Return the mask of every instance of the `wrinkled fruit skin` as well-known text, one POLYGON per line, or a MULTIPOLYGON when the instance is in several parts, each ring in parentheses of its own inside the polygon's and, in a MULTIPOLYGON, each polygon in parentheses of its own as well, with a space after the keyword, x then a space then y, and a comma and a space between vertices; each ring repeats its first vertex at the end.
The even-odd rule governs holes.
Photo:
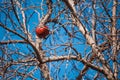
POLYGON ((37 27, 36 30, 36 35, 40 38, 47 38, 45 37, 49 34, 49 30, 47 26, 43 26, 45 27, 37 27))

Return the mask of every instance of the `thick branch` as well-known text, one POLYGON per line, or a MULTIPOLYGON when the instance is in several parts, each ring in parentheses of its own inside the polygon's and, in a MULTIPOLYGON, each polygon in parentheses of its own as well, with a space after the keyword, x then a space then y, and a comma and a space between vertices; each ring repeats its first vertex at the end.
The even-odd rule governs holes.
MULTIPOLYGON (((91 36, 90 36, 88 31, 85 27, 81 22, 77 16, 76 13, 72 8, 73 6, 68 2, 70 1, 64 0, 63 0, 68 7, 72 13, 73 18, 72 18, 75 23, 76 21, 76 27, 77 25, 80 31, 84 36, 87 40, 88 44, 92 47, 93 53, 89 61, 92 62, 93 61, 95 56, 97 55, 101 62, 102 62, 103 66, 103 68, 106 70, 104 70, 107 75, 105 76, 109 79, 113 79, 111 80, 115 79, 113 77, 113 75, 108 65, 107 65, 105 60, 103 56, 99 50, 99 48, 95 43, 95 42, 91 36)), ((87 67, 86 66, 86 68, 87 68, 87 67)))
MULTIPOLYGON (((41 21, 38 26, 40 27, 44 26, 47 22, 50 16, 51 16, 52 10, 52 0, 47 0, 48 11, 46 15, 42 17, 44 18, 41 19, 41 21)), ((52 78, 51 78, 49 70, 47 65, 46 64, 46 63, 42 64, 39 64, 39 66, 42 72, 45 79, 48 80, 52 80, 52 78)), ((41 40, 36 36, 37 37, 36 40, 36 47, 39 52, 38 54, 39 54, 41 60, 43 60, 45 53, 43 53, 43 51, 39 48, 41 48, 41 44, 42 40, 41 40)))
POLYGON ((96 45, 97 41, 96 40, 96 33, 95 35, 96 26, 95 28, 96 22, 96 20, 94 15, 96 15, 96 13, 95 9, 96 5, 94 4, 96 4, 96 0, 93 1, 93 6, 92 6, 94 11, 92 17, 92 35, 96 45))
POLYGON ((104 68, 101 68, 92 64, 89 62, 79 57, 79 56, 70 55, 68 56, 58 56, 46 57, 44 58, 43 63, 56 61, 63 60, 74 60, 82 62, 85 66, 86 65, 91 68, 104 74, 106 74, 103 69, 104 68))
POLYGON ((37 26, 40 26, 46 24, 48 20, 51 15, 52 11, 52 1, 51 0, 47 0, 48 10, 47 14, 44 16, 43 17, 41 20, 40 24, 37 26))
POLYGON ((7 44, 20 43, 28 43, 26 41, 22 40, 9 40, 7 41, 1 41, 0 44, 2 45, 7 44))
POLYGON ((117 5, 117 3, 118 5, 117 0, 114 0, 113 2, 113 6, 112 13, 113 11, 112 15, 113 13, 112 22, 113 20, 112 25, 112 35, 116 35, 111 37, 113 38, 112 39, 113 43, 112 42, 113 48, 112 50, 113 54, 113 64, 114 76, 116 80, 117 80, 118 73, 117 62, 116 63, 117 55, 117 36, 116 23, 116 15, 117 5))

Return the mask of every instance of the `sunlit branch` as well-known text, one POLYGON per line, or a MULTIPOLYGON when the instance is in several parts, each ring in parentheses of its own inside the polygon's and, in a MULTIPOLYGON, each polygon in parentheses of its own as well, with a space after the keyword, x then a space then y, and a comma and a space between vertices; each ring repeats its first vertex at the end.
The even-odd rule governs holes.
POLYGON ((16 4, 20 9, 22 16, 22 25, 23 23, 22 27, 25 33, 26 35, 27 33, 26 24, 26 20, 24 11, 21 9, 23 9, 21 3, 20 5, 19 1, 14 2, 16 3, 16 4))
MULTIPOLYGON (((96 23, 94 15, 95 13, 94 11, 94 14, 92 16, 92 35, 94 42, 95 40, 95 45, 97 43, 96 39, 95 28, 96 30, 95 25, 96 23)), ((83 69, 82 69, 80 74, 78 78, 80 79, 81 78, 82 80, 82 77, 86 72, 89 68, 87 68, 89 67, 85 65, 83 69)), ((93 6, 92 6, 95 12, 95 3, 97 1, 93 1, 93 6)), ((85 56, 87 57, 89 56, 85 56)), ((90 53, 91 53, 91 52, 90 51, 90 53)), ((88 53, 88 55, 89 55, 89 54, 88 53)), ((87 58, 87 59, 88 59, 89 58, 87 58)))
POLYGON ((96 0, 94 0, 93 3, 93 5, 92 6, 94 11, 92 15, 92 36, 95 42, 96 45, 97 43, 96 36, 95 32, 96 28, 95 24, 96 26, 96 17, 95 19, 96 14, 95 7, 96 7, 95 3, 96 5, 96 0), (94 17, 94 15, 95 15, 95 16, 94 17))
MULTIPOLYGON (((39 56, 38 61, 40 61, 39 68, 40 66, 41 72, 42 72, 45 79, 48 80, 52 80, 51 75, 50 77, 50 73, 48 67, 46 63, 42 64, 41 63, 42 59, 43 61, 43 56, 45 55, 41 49, 40 50, 41 46, 41 42, 43 41, 36 36, 36 47, 38 51, 37 55, 38 54, 37 56, 39 56), (39 60, 39 58, 40 58, 40 59, 39 60)), ((47 22, 50 16, 51 16, 52 10, 52 0, 47 0, 46 2, 48 9, 47 14, 44 16, 43 16, 38 25, 40 27, 44 26, 47 22)))
MULTIPOLYGON (((108 64, 106 64, 106 62, 104 58, 104 57, 99 50, 99 48, 95 43, 94 39, 90 36, 88 31, 85 27, 81 22, 77 16, 76 13, 72 8, 73 7, 68 1, 64 0, 63 0, 72 13, 73 19, 72 17, 73 21, 77 22, 76 23, 76 27, 77 25, 80 31, 84 36, 86 39, 88 43, 92 48, 93 52, 93 54, 90 59, 89 61, 92 62, 93 61, 95 56, 97 56, 99 58, 103 65, 103 68, 106 70, 104 70, 106 74, 106 77, 109 79, 115 79, 111 76, 113 76, 113 74, 111 70, 110 69, 108 64)), ((89 68, 85 66, 85 69, 89 68)), ((88 65, 87 64, 87 66, 88 66, 88 65)))
POLYGON ((82 31, 82 33, 85 37, 87 40, 88 44, 92 46, 93 47, 97 46, 95 44, 95 42, 91 36, 90 36, 88 31, 86 27, 85 29, 85 25, 84 27, 83 25, 77 16, 76 13, 72 8, 73 7, 68 1, 64 0, 63 0, 69 8, 71 10, 73 17, 74 18, 72 18, 75 23, 76 21, 76 24, 78 27, 80 31, 81 33, 82 31))
POLYGON ((44 58, 43 63, 55 61, 64 60, 74 60, 82 62, 83 64, 88 66, 93 69, 99 71, 104 74, 105 74, 105 73, 102 68, 99 67, 94 65, 87 61, 81 58, 79 57, 81 56, 68 55, 70 56, 58 56, 46 57, 44 58))
POLYGON ((47 0, 47 2, 46 2, 48 6, 48 11, 46 15, 42 17, 42 18, 39 25, 37 26, 40 26, 46 24, 48 19, 49 19, 50 16, 52 12, 52 1, 51 0, 47 0))
POLYGON ((10 40, 6 41, 0 41, 1 46, 2 45, 7 44, 11 44, 16 43, 14 44, 19 43, 28 43, 26 41, 22 40, 10 40))
POLYGON ((24 11, 21 4, 20 5, 19 1, 15 1, 11 0, 13 11, 15 15, 15 16, 23 30, 24 34, 27 35, 27 38, 31 39, 31 35, 28 31, 26 27, 26 19, 24 11), (19 16, 17 12, 17 8, 16 10, 14 4, 15 6, 15 4, 19 7, 22 15, 22 22, 20 22, 20 20, 19 16))
POLYGON ((67 5, 73 12, 74 13, 76 14, 75 4, 73 3, 76 1, 72 0, 63 0, 67 5))
POLYGON ((55 61, 62 60, 73 60, 71 59, 75 60, 73 59, 77 60, 75 59, 82 60, 78 57, 80 56, 76 56, 70 55, 68 56, 58 56, 46 57, 44 58, 43 63, 55 61))
POLYGON ((117 36, 116 23, 117 20, 116 17, 117 6, 118 4, 117 0, 114 0, 113 3, 112 16, 113 16, 112 19, 113 20, 112 25, 112 32, 111 30, 112 35, 116 35, 114 36, 112 36, 112 42, 113 50, 112 48, 113 56, 113 64, 114 76, 116 80, 117 80, 118 74, 117 60, 117 54, 118 56, 117 51, 117 44, 118 46, 117 41, 117 36))
POLYGON ((13 1, 14 0, 11 0, 11 2, 14 14, 15 14, 16 18, 21 26, 22 26, 22 25, 19 18, 15 8, 14 5, 15 5, 13 1))

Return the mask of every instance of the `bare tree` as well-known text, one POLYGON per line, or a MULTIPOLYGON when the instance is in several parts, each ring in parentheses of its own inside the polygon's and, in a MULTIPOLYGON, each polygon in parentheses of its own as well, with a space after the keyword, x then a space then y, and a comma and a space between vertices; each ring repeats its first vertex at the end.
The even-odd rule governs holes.
POLYGON ((36 0, 7 0, 2 0, 0 3, 0 27, 1 31, 0 42, 0 79, 12 80, 13 79, 29 79, 40 80, 44 79, 49 80, 66 80, 76 79, 78 80, 87 79, 102 80, 100 79, 109 80, 119 80, 120 78, 120 50, 120 15, 119 17, 120 11, 120 2, 117 0, 40 0, 42 1, 36 0), (36 26, 44 26, 44 24, 48 26, 50 30, 50 34, 44 39, 40 39, 40 38, 36 36, 35 31, 36 26))

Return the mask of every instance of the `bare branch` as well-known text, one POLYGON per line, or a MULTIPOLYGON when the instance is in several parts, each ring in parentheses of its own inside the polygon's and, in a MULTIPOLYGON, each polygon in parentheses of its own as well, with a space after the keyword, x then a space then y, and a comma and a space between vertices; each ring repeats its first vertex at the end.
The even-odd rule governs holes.
POLYGON ((49 19, 50 16, 52 12, 52 1, 51 0, 47 0, 48 10, 48 11, 46 15, 42 17, 40 24, 37 26, 40 26, 46 24, 48 19, 49 19))
POLYGON ((119 20, 120 18, 119 13, 119 9, 118 4, 119 6, 119 1, 115 0, 91 0, 93 1, 85 0, 42 0, 38 2, 34 1, 18 0, 4 0, 0 2, 0 25, 1 31, 0 33, 4 34, 0 36, 0 73, 0 79, 11 79, 15 78, 22 79, 28 79, 28 78, 37 80, 37 79, 56 80, 80 80, 88 78, 89 79, 99 79, 118 80, 120 64, 119 66, 119 57, 118 53, 120 52, 119 47, 120 49, 119 31, 120 33, 119 26, 119 20), (38 38, 35 34, 35 28, 44 26, 48 26, 50 31, 49 36, 45 39, 38 38), (87 73, 89 70, 96 73, 94 74, 89 74, 87 73), (74 72, 78 74, 77 79, 74 75, 74 72), (38 76, 34 75, 39 72, 38 76), (73 76, 71 77, 68 76, 73 74, 73 76))
POLYGON ((96 15, 96 13, 95 9, 96 5, 94 4, 96 4, 96 0, 93 1, 93 7, 92 5, 94 12, 92 16, 92 35, 96 45, 96 33, 95 35, 96 25, 95 27, 96 23, 96 20, 94 15, 96 15))
POLYGON ((35 51, 37 53, 34 53, 38 56, 36 56, 39 61, 42 62, 42 59, 40 57, 38 50, 37 50, 34 42, 30 40, 27 39, 15 31, 12 30, 6 27, 4 24, 0 23, 0 27, 2 27, 10 32, 11 32, 23 39, 30 44, 35 51))
MULTIPOLYGON (((105 71, 107 75, 105 76, 109 79, 114 79, 113 76, 112 72, 108 69, 110 69, 108 65, 107 65, 105 60, 103 56, 99 50, 99 48, 95 43, 95 42, 91 36, 90 36, 88 31, 85 27, 84 25, 83 27, 83 25, 79 19, 74 11, 71 7, 73 7, 68 1, 64 0, 63 0, 68 7, 71 11, 73 16, 73 21, 75 21, 77 26, 78 26, 78 27, 80 31, 81 33, 82 31, 82 33, 87 40, 88 44, 92 47, 93 53, 92 57, 90 58, 90 62, 92 62, 93 61, 95 56, 97 55, 100 60, 103 64, 103 68, 106 69, 103 71, 105 71)), ((87 68, 85 65, 85 70, 87 68)), ((79 77, 78 76, 78 78, 79 78, 79 77)))
POLYGON ((112 16, 113 14, 112 21, 113 21, 112 24, 112 35, 116 35, 111 37, 113 38, 112 39, 113 43, 112 42, 113 46, 113 51, 112 49, 113 55, 113 64, 114 76, 116 80, 117 80, 118 73, 117 60, 116 62, 117 58, 117 36, 116 23, 116 15, 117 5, 117 3, 118 5, 117 0, 114 0, 113 2, 113 6, 112 13, 113 11, 112 16))
POLYGON ((12 4, 13 11, 20 25, 22 26, 22 25, 19 18, 16 10, 14 6, 15 5, 13 1, 14 0, 11 0, 11 4, 12 4))
POLYGON ((10 44, 17 43, 28 43, 26 41, 22 40, 10 40, 8 41, 2 41, 1 40, 0 45, 10 44))
MULTIPOLYGON (((41 27, 44 26, 47 22, 52 12, 52 0, 47 0, 48 11, 46 15, 42 17, 41 21, 38 26, 41 27)), ((49 72, 48 66, 46 65, 46 63, 43 64, 39 64, 39 66, 44 76, 44 77, 46 80, 50 80, 52 79, 50 75, 50 72, 49 72)), ((44 54, 44 52, 41 50, 41 42, 43 41, 41 40, 36 36, 36 47, 38 51, 40 52, 38 53, 40 57, 40 61, 42 61, 45 54, 44 54)), ((41 62, 40 62, 41 63, 41 62)))
MULTIPOLYGON (((46 57, 44 58, 43 63, 55 61, 62 60, 76 60, 81 62, 85 65, 86 65, 91 68, 95 70, 99 71, 104 74, 106 74, 103 69, 99 67, 94 65, 87 61, 79 57, 79 56, 70 55, 68 56, 60 56, 46 57)), ((78 78, 78 80, 79 80, 79 79, 78 78)))

